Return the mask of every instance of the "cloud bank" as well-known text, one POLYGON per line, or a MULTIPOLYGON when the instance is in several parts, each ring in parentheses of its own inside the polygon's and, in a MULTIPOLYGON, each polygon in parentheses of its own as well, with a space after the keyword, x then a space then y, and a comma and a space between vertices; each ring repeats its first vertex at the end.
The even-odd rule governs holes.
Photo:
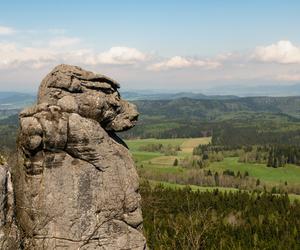
POLYGON ((147 55, 144 53, 135 48, 125 47, 120 46, 118 47, 113 47, 108 50, 98 54, 95 56, 90 56, 86 61, 87 64, 95 65, 100 64, 123 65, 130 65, 137 64, 137 63, 145 61, 147 59, 147 55))
POLYGON ((148 68, 149 70, 158 71, 174 69, 182 69, 190 67, 199 67, 209 69, 214 69, 221 66, 221 63, 217 61, 202 60, 198 60, 190 58, 186 58, 181 56, 175 56, 171 58, 157 63, 151 64, 148 68))
POLYGON ((88 45, 83 38, 67 35, 67 31, 60 29, 47 30, 47 36, 39 35, 37 31, 33 32, 39 38, 33 39, 29 36, 33 33, 19 30, 5 26, 0 26, 0 67, 1 77, 0 86, 6 82, 19 82, 25 77, 21 76, 25 74, 30 82, 36 82, 55 65, 63 63, 77 65, 114 76, 120 76, 121 81, 136 82, 136 86, 141 86, 141 82, 147 82, 151 88, 158 88, 171 82, 178 86, 184 86, 189 83, 193 88, 198 86, 202 88, 213 84, 227 84, 231 82, 238 84, 249 84, 260 82, 286 83, 286 84, 300 82, 300 46, 288 40, 282 40, 266 45, 258 45, 247 51, 238 52, 225 51, 225 53, 203 57, 200 52, 193 55, 183 55, 177 54, 167 57, 127 45, 114 46, 101 50, 94 46, 88 45), (16 71, 21 73, 15 74, 16 71))
POLYGON ((296 63, 300 63, 300 47, 298 47, 294 45, 290 41, 286 40, 281 40, 274 44, 273 44, 266 46, 260 46, 256 48, 253 57, 259 61, 265 62, 276 63, 289 64, 296 63))

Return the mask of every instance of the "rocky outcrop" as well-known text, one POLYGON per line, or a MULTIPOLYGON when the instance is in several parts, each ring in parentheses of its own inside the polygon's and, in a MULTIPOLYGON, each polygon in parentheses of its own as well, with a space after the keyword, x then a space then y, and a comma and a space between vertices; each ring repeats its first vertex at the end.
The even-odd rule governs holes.
POLYGON ((18 249, 20 245, 19 231, 16 225, 14 215, 14 196, 11 178, 10 170, 7 163, 1 161, 1 155, 0 158, 0 249, 18 249))
POLYGON ((20 234, 23 249, 145 249, 146 245, 142 230, 142 217, 140 205, 140 196, 138 192, 138 177, 133 161, 125 143, 116 136, 115 132, 129 129, 135 125, 138 115, 135 106, 120 98, 118 83, 107 77, 90 72, 74 66, 60 65, 44 78, 40 86, 37 105, 20 112, 20 127, 18 140, 19 160, 12 173, 15 198, 15 215, 20 234))

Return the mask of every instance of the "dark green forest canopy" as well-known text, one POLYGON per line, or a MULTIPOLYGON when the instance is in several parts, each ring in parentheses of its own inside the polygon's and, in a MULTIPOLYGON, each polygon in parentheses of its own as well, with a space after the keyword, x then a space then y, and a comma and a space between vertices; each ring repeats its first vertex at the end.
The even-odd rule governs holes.
POLYGON ((186 98, 171 100, 147 100, 135 102, 141 114, 139 124, 131 130, 120 135, 125 138, 169 138, 213 136, 213 143, 220 145, 238 145, 271 144, 278 143, 298 145, 300 141, 300 97, 248 97, 246 98, 240 98, 221 100, 199 100, 186 98))
POLYGON ((141 114, 152 116, 163 116, 167 118, 176 118, 180 117, 182 118, 187 117, 192 118, 213 120, 216 119, 222 119, 225 114, 235 112, 254 112, 279 113, 288 115, 293 117, 300 118, 300 97, 247 97, 243 98, 239 98, 220 100, 201 100, 186 98, 171 100, 151 100, 137 101, 135 102, 138 107, 141 114))
POLYGON ((208 192, 195 192, 188 188, 182 189, 171 189, 160 186, 153 188, 150 187, 149 183, 145 182, 141 187, 144 226, 150 249, 299 249, 300 235, 300 204, 297 202, 291 203, 286 195, 279 196, 263 193, 236 192, 236 193, 208 192))

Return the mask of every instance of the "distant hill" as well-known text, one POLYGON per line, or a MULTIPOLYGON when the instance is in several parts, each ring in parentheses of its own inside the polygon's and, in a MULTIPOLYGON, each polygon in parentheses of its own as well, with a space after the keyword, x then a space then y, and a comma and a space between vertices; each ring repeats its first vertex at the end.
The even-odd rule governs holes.
POLYGON ((212 142, 216 144, 227 145, 254 145, 277 144, 300 145, 300 97, 246 97, 244 98, 239 98, 220 100, 215 100, 211 99, 205 100, 182 98, 170 100, 139 100, 133 101, 137 106, 140 113, 138 125, 130 131, 123 132, 120 136, 124 138, 179 138, 202 137, 212 136, 212 142))
POLYGON ((182 98, 187 98, 203 100, 221 100, 234 99, 239 98, 239 97, 232 95, 206 95, 199 93, 188 92, 170 93, 164 93, 148 91, 149 92, 143 91, 134 91, 130 92, 126 91, 121 93, 123 98, 125 99, 132 100, 170 100, 182 98))
MULTIPOLYGON (((240 97, 232 95, 206 95, 199 93, 186 92, 174 93, 163 93, 151 91, 136 91, 128 92, 121 92, 123 98, 130 100, 136 103, 142 115, 157 115, 172 118, 181 118, 186 117, 191 118, 195 117, 198 119, 214 119, 224 115, 224 114, 236 112, 259 112, 280 113, 289 115, 295 117, 300 118, 300 96, 278 97, 269 97, 265 96, 255 97, 240 97)), ((35 95, 31 94, 14 92, 0 92, 0 113, 4 116, 17 113, 21 109, 32 104, 36 99, 35 95)))
POLYGON ((223 98, 225 99, 199 99, 183 98, 167 100, 138 100, 134 101, 138 107, 141 114, 148 116, 157 116, 169 118, 185 118, 192 119, 192 118, 209 120, 220 119, 225 115, 230 113, 245 112, 264 112, 285 114, 296 118, 300 118, 300 96, 293 97, 247 97, 239 98, 235 97, 231 99, 223 98))
POLYGON ((185 97, 189 98, 198 99, 231 99, 241 97, 268 96, 278 97, 289 96, 300 96, 300 82, 292 85, 277 84, 277 85, 265 83, 260 83, 259 85, 251 84, 246 85, 242 84, 236 84, 234 85, 229 83, 218 86, 215 86, 201 90, 186 91, 176 90, 178 91, 166 90, 139 90, 125 91, 121 90, 122 95, 128 99, 133 100, 150 100, 169 99, 173 99, 185 97))
POLYGON ((299 96, 300 94, 300 82, 292 85, 285 85, 281 84, 275 85, 265 84, 261 83, 261 84, 254 86, 250 85, 246 86, 244 84, 232 85, 228 84, 211 88, 206 90, 205 94, 211 95, 209 94, 220 95, 226 95, 251 96, 299 96))
POLYGON ((32 104, 35 100, 35 96, 32 94, 23 93, 13 92, 0 92, 0 110, 17 109, 19 109, 32 104))
MULTIPOLYGON (((300 142, 300 96, 280 97, 265 97, 209 96, 192 93, 146 93, 124 92, 122 97, 136 104, 140 113, 138 125, 134 129, 122 133, 122 138, 184 138, 189 137, 212 136, 216 140, 236 143, 241 141, 241 138, 252 144, 257 142, 262 143, 261 141, 271 142, 278 141, 293 144, 300 142), (262 130, 266 133, 264 137, 259 134, 262 130)), ((10 92, 0 93, 0 134, 1 138, 8 138, 1 140, 7 144, 7 140, 11 141, 10 145, 14 145, 15 139, 15 134, 18 124, 18 117, 17 113, 25 106, 29 105, 36 99, 33 95, 10 92)))

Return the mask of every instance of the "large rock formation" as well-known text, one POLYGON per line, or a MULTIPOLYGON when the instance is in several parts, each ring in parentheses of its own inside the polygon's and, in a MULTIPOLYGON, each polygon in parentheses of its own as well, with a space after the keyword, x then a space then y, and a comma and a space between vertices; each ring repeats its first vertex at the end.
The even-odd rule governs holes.
POLYGON ((115 132, 126 130, 134 126, 138 116, 135 106, 121 99, 118 91, 119 85, 115 81, 104 76, 93 73, 74 66, 60 65, 45 77, 40 86, 37 105, 20 112, 20 129, 18 139, 19 161, 12 174, 15 197, 15 214, 20 233, 22 248, 27 249, 145 249, 146 245, 142 230, 142 217, 140 205, 138 178, 134 163, 124 142, 116 136, 115 132))

